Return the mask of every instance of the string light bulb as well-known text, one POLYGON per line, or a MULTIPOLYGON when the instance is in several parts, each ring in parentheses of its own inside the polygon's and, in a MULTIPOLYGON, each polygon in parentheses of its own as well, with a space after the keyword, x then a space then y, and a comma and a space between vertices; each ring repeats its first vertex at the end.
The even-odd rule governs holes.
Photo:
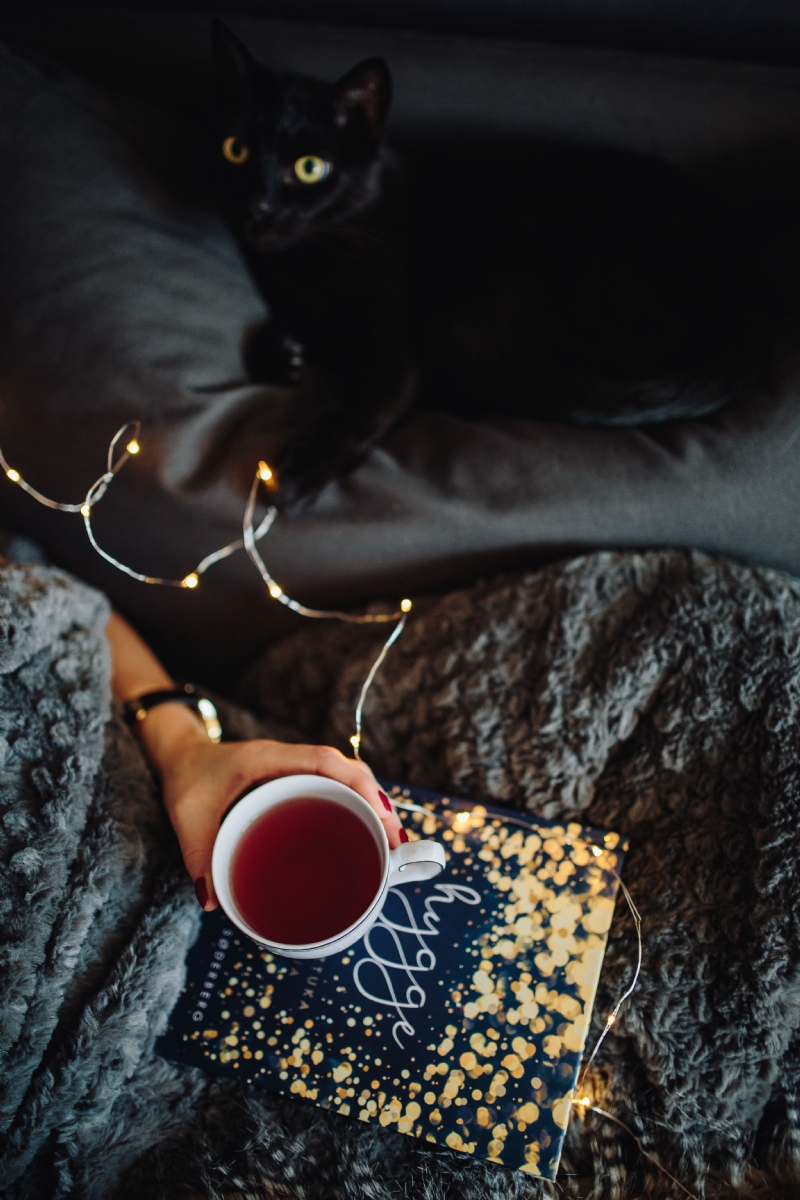
POLYGON ((88 488, 82 503, 66 503, 52 500, 27 483, 18 470, 10 466, 0 448, 0 468, 11 482, 19 486, 44 507, 66 513, 81 514, 90 545, 105 561, 134 580, 147 584, 195 591, 207 569, 243 548, 259 571, 271 597, 300 615, 318 619, 333 619, 355 624, 376 624, 397 622, 372 666, 361 690, 355 715, 356 733, 351 741, 357 760, 359 756, 363 704, 367 693, 389 649, 401 634, 412 606, 411 599, 402 599, 399 611, 357 614, 336 610, 312 609, 289 597, 272 577, 258 551, 257 544, 269 531, 277 516, 277 508, 271 506, 258 527, 254 527, 253 519, 259 485, 273 493, 279 486, 276 474, 264 460, 259 460, 243 519, 242 536, 209 554, 188 574, 179 579, 150 576, 134 570, 107 551, 98 543, 91 521, 93 507, 102 500, 119 471, 130 458, 140 452, 140 421, 134 420, 123 425, 112 438, 107 451, 106 471, 88 488), (119 454, 121 444, 126 452, 119 454))

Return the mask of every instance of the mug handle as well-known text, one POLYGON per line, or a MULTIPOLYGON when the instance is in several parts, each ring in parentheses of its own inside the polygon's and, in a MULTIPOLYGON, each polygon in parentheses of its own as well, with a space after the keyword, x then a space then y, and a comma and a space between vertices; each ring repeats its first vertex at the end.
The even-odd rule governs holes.
POLYGON ((446 864, 444 847, 435 840, 407 842, 389 851, 390 868, 387 886, 391 887, 406 883, 428 880, 439 874, 446 864))

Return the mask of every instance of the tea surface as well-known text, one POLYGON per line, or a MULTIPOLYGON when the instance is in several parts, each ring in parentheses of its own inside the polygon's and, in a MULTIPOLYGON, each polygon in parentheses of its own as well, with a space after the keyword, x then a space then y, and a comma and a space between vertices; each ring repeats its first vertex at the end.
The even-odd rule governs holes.
POLYGON ((243 836, 235 852, 231 868, 231 888, 236 903, 248 924, 261 936, 274 943, 294 945, 313 943, 335 936, 353 924, 370 905, 380 886, 382 871, 381 856, 375 840, 367 825, 347 808, 330 800, 309 796, 283 801, 255 820, 243 836))

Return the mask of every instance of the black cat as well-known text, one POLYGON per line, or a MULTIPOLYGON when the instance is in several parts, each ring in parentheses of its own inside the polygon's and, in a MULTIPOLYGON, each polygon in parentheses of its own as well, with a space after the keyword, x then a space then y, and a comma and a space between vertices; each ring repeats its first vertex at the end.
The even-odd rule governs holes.
POLYGON ((307 417, 306 432, 290 447, 279 466, 283 502, 311 493, 352 466, 412 402, 416 377, 409 352, 408 301, 403 263, 393 240, 385 236, 385 178, 390 157, 379 139, 392 91, 388 69, 379 59, 362 63, 333 86, 310 79, 273 73, 256 61, 235 35, 220 22, 214 22, 214 41, 223 112, 221 148, 228 170, 226 193, 230 215, 255 279, 269 307, 271 320, 254 335, 244 354, 251 379, 287 383, 296 380, 301 364, 318 376, 318 400, 307 417))
POLYGON ((725 216, 716 200, 680 171, 647 156, 602 149, 459 146, 404 152, 402 172, 381 137, 392 94, 389 68, 378 58, 363 62, 334 84, 271 71, 256 60, 229 28, 215 22, 214 41, 222 104, 221 146, 231 218, 272 317, 247 348, 247 366, 255 380, 290 383, 305 369, 317 373, 319 400, 307 415, 306 429, 279 466, 284 501, 306 495, 348 470, 412 403, 467 416, 533 418, 603 424, 638 424, 707 414, 760 382, 772 324, 767 288, 744 236, 725 216))

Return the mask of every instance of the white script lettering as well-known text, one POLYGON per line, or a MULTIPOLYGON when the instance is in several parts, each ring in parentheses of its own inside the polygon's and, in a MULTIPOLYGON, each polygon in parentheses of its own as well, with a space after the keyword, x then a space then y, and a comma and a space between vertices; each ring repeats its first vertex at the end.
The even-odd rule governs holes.
POLYGON ((354 965, 353 980, 361 995, 377 1004, 393 1008, 398 1016, 391 1030, 394 1038, 401 1049, 400 1031, 410 1036, 416 1033, 404 1010, 424 1008, 426 994, 417 977, 432 972, 436 966, 436 957, 426 940, 439 935, 438 923, 441 919, 434 906, 459 902, 471 905, 479 904, 482 896, 473 888, 456 884, 435 884, 435 894, 427 897, 420 925, 402 888, 390 888, 386 898, 395 897, 405 910, 406 920, 394 921, 387 916, 385 908, 364 940, 366 955, 354 965), (383 994, 376 994, 364 985, 372 979, 383 994), (378 944, 386 948, 387 935, 389 940, 388 957, 378 951, 378 944), (397 992, 404 987, 404 999, 397 992))

